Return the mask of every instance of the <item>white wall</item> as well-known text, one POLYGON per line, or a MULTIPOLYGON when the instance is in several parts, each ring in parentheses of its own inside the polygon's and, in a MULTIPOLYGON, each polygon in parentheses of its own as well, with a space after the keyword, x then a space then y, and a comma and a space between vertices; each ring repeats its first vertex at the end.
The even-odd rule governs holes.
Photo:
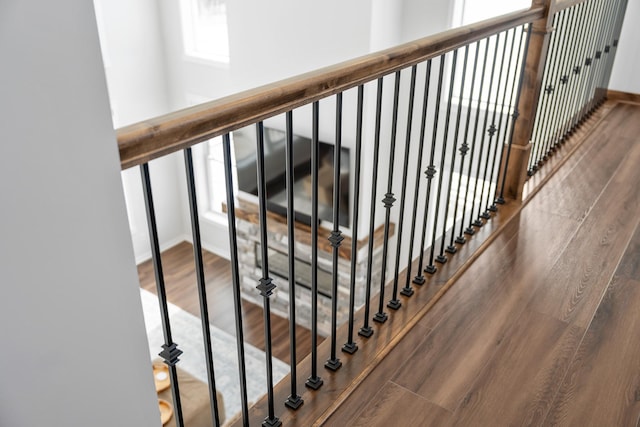
POLYGON ((610 82, 609 89, 640 94, 640 60, 640 49, 637 48, 640 41, 640 0, 629 0, 621 35, 610 82))
MULTIPOLYGON (((115 128, 170 112, 172 108, 169 100, 164 41, 164 35, 161 29, 158 5, 155 0, 95 0, 109 91, 115 128)), ((184 240, 186 233, 184 216, 180 208, 182 199, 181 184, 182 158, 179 154, 152 161, 150 165, 157 215, 159 238, 163 249, 184 240)), ((132 168, 122 173, 132 239, 137 262, 151 257, 141 185, 139 168, 132 168)))
POLYGON ((0 368, 0 425, 15 427, 62 425, 75 427, 96 426, 157 426, 159 418, 144 328, 132 248, 129 236, 115 139, 110 120, 109 105, 92 3, 81 0, 62 0, 54 2, 27 2, 20 0, 3 0, 0 4, 0 54, 3 58, 0 70, 0 125, 4 140, 0 146, 0 194, 2 198, 2 220, 0 224, 0 263, 2 294, 0 301, 0 341, 3 347, 0 368))

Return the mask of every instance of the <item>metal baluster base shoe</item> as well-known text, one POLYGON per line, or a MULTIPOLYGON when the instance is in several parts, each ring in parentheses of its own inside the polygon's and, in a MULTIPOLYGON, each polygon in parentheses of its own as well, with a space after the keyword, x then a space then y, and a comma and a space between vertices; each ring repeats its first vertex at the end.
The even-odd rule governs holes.
POLYGON ((446 252, 450 254, 454 254, 457 253, 457 248, 455 246, 451 245, 445 249, 445 253, 446 252))
POLYGON ((328 369, 335 372, 336 371, 342 366, 342 362, 337 358, 333 359, 329 359, 326 361, 324 366, 328 369))
POLYGON ((475 230, 473 228, 469 227, 464 230, 465 235, 466 234, 469 235, 473 235, 475 234, 475 230))
POLYGON ((319 377, 309 377, 305 383, 305 386, 314 390, 318 390, 323 384, 323 380, 319 377))
POLYGON ((409 287, 405 287, 401 289, 400 293, 405 296, 407 297, 411 297, 414 293, 414 292, 413 288, 409 287))
POLYGON ((413 283, 418 285, 422 285, 425 283, 425 279, 424 276, 420 275, 418 276, 417 276, 413 279, 413 283))
POLYGON ((437 271, 437 268, 433 265, 428 265, 424 270, 426 273, 433 274, 437 271))
POLYGON ((466 243, 466 240, 463 235, 456 237, 455 242, 456 243, 461 245, 466 243))
POLYGON ((381 312, 374 314, 373 320, 379 323, 383 323, 387 321, 388 317, 386 313, 382 312, 381 312))
POLYGON ((286 406, 291 409, 296 410, 304 403, 304 401, 300 396, 296 395, 290 395, 285 402, 285 406, 286 406))
POLYGON ((397 310, 402 307, 400 306, 402 305, 400 301, 397 299, 393 299, 388 302, 387 307, 393 309, 393 310, 397 310))
POLYGON ((372 336, 373 334, 373 329, 369 326, 365 327, 363 327, 358 331, 358 335, 363 337, 368 338, 372 336))
POLYGON ((487 210, 494 213, 498 211, 496 204, 493 204, 487 208, 487 210))
POLYGON ((434 259, 438 262, 442 264, 445 264, 447 261, 447 257, 443 255, 439 255, 434 259))
POLYGON ((265 427, 280 427, 282 424, 282 422, 276 417, 272 418, 264 418, 266 419, 262 422, 262 426, 265 427))
POLYGON ((480 228, 485 224, 479 219, 478 219, 473 222, 474 227, 475 226, 480 228))
POLYGON ((356 343, 354 342, 350 343, 345 343, 342 348, 342 351, 349 354, 354 354, 358 349, 358 347, 356 343))

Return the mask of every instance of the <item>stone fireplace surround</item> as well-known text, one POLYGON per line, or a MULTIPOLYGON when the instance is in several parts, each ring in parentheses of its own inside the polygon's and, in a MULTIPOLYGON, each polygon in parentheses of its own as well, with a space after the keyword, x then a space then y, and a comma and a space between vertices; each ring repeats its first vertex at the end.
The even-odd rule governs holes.
MULTIPOLYGON (((257 201, 249 197, 238 200, 236 208, 236 218, 240 281, 242 298, 262 307, 263 299, 256 287, 261 277, 260 238, 257 201)), ((272 312, 285 318, 289 317, 288 242, 286 217, 268 211, 268 242, 270 275, 276 287, 271 298, 271 306, 272 312)), ((295 222, 296 251, 296 323, 307 328, 311 328, 311 227, 301 223, 295 222)), ((331 325, 332 248, 328 240, 330 231, 321 224, 319 228, 318 247, 318 333, 323 336, 329 336, 331 325)), ((351 239, 346 235, 339 250, 337 324, 340 325, 348 320, 351 261, 351 239)), ((355 287, 355 311, 365 303, 368 246, 369 238, 358 240, 355 287)), ((373 265, 371 289, 372 296, 378 292, 381 272, 379 267, 381 263, 383 243, 383 225, 375 229, 374 238, 373 265)), ((389 233, 393 236, 393 223, 389 233)))

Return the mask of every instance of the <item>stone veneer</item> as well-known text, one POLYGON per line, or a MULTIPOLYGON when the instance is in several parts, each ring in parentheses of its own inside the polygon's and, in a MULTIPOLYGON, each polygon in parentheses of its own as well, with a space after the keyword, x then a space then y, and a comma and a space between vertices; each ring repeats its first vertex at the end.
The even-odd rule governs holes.
MULTIPOLYGON (((237 235, 239 262, 239 273, 243 298, 260 306, 263 304, 263 299, 256 287, 262 275, 259 256, 260 248, 260 229, 251 216, 237 215, 237 235)), ((279 263, 270 255, 269 261, 270 275, 276 287, 271 298, 271 311, 285 318, 289 318, 289 282, 287 278, 288 270, 288 247, 287 234, 278 231, 274 232, 270 230, 268 234, 268 248, 281 254, 279 263), (281 269, 273 265, 285 262, 281 269)), ((349 306, 349 293, 351 262, 340 256, 338 266, 338 289, 337 324, 341 325, 348 320, 349 306)), ((365 301, 368 245, 361 245, 357 255, 355 289, 355 310, 363 306, 365 301)), ((311 292, 309 287, 298 283, 296 290, 296 323, 307 328, 311 328, 311 292)), ((331 297, 318 293, 318 333, 323 336, 329 336, 331 329, 331 297)), ((380 290, 380 269, 382 254, 382 238, 374 246, 371 293, 372 297, 380 290)), ((328 272, 328 284, 332 270, 332 253, 318 249, 318 264, 319 276, 324 272, 328 272)), ((310 276, 311 246, 297 241, 295 254, 296 259, 308 267, 308 274, 310 276)), ((302 268, 296 268, 296 275, 299 281, 310 283, 310 277, 301 277, 302 268)), ((330 230, 319 227, 319 240, 328 238, 330 230)), ((340 253, 350 253, 352 247, 343 244, 340 248, 340 253)), ((295 233, 305 233, 297 229, 295 233)), ((330 295, 330 285, 326 293, 330 295)))

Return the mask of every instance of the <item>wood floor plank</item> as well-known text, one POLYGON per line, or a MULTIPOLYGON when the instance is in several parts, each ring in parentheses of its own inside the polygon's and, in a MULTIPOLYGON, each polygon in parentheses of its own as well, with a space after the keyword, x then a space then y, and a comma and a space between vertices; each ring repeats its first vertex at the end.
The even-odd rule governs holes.
POLYGON ((627 151, 633 147, 635 141, 629 138, 620 141, 617 135, 620 131, 623 120, 618 114, 614 114, 611 119, 605 120, 601 126, 588 138, 589 142, 595 142, 592 148, 568 174, 563 180, 551 180, 540 190, 542 194, 549 193, 555 194, 555 198, 536 198, 536 204, 539 209, 573 218, 578 221, 582 221, 587 215, 593 205, 594 198, 591 196, 600 194, 613 174, 626 155, 627 151), (593 167, 593 161, 598 158, 598 167, 593 167))
POLYGON ((640 329, 640 318, 637 314, 637 308, 640 303, 640 282, 617 276, 612 284, 613 288, 625 289, 614 291, 620 295, 610 299, 608 294, 599 310, 595 319, 568 372, 546 420, 544 425, 575 426, 637 426, 640 421, 640 369, 638 359, 640 352, 640 341, 637 336, 640 329), (632 312, 625 307, 625 298, 632 300, 632 312), (612 328, 616 328, 616 333, 610 333, 612 328))
POLYGON ((567 324, 551 317, 531 311, 525 310, 518 318, 514 318, 512 326, 505 334, 492 360, 486 365, 456 412, 456 426, 481 425, 539 425, 539 421, 545 416, 558 387, 558 378, 562 377, 573 357, 584 332, 581 328, 567 324))
POLYGON ((629 237, 635 228, 636 221, 640 214, 640 192, 631 183, 640 183, 640 170, 637 166, 640 161, 640 146, 623 139, 618 140, 621 144, 626 141, 630 147, 623 162, 584 221, 564 253, 554 266, 549 276, 539 288, 531 304, 531 308, 553 316, 561 320, 574 323, 584 328, 587 327, 629 241, 629 237))
POLYGON ((617 426, 636 426, 640 421, 640 365, 638 357, 640 353, 640 317, 638 308, 640 304, 640 281, 631 277, 628 266, 632 265, 637 266, 640 255, 640 227, 636 232, 614 277, 611 282, 562 384, 545 421, 546 425, 617 426))
POLYGON ((392 380, 448 410, 454 411, 461 403, 480 372, 492 357, 510 324, 530 299, 535 288, 532 283, 550 269, 551 263, 564 248, 576 225, 572 220, 546 213, 530 210, 522 212, 515 224, 521 224, 519 231, 496 257, 488 251, 459 279, 451 293, 445 295, 439 305, 449 309, 434 307, 434 313, 428 313, 422 321, 434 329, 424 342, 416 343, 416 350, 406 368, 398 371, 392 380), (550 237, 543 232, 551 221, 558 227, 550 237), (413 363, 422 368, 412 370, 413 363))
POLYGON ((356 422, 359 414, 371 406, 371 402, 382 387, 393 375, 396 371, 407 363, 417 344, 426 338, 430 331, 424 324, 419 324, 411 330, 410 334, 397 345, 393 350, 364 381, 352 394, 348 400, 335 411, 327 421, 327 425, 351 425, 356 422))
MULTIPOLYGON (((192 245, 187 242, 183 242, 163 252, 162 259, 167 297, 168 301, 197 317, 201 316, 197 289, 192 245)), ((235 337, 236 331, 234 309, 229 309, 234 306, 230 262, 203 249, 203 261, 207 293, 209 321, 213 325, 235 337)), ((262 350, 265 348, 262 307, 243 300, 242 309, 244 338, 246 342, 262 350)), ((289 324, 287 319, 272 314, 272 330, 273 356, 288 363, 290 359, 289 324)), ((139 279, 141 287, 156 294, 156 282, 151 261, 145 261, 138 266, 139 279)), ((296 332, 297 355, 301 360, 311 351, 311 332, 307 329, 298 325, 296 332)), ((324 339, 319 337, 319 343, 324 339)))
POLYGON ((327 422, 327 426, 378 426, 404 426, 439 427, 447 424, 451 417, 451 413, 416 395, 392 382, 386 382, 375 396, 359 414, 348 425, 341 422, 327 422))

